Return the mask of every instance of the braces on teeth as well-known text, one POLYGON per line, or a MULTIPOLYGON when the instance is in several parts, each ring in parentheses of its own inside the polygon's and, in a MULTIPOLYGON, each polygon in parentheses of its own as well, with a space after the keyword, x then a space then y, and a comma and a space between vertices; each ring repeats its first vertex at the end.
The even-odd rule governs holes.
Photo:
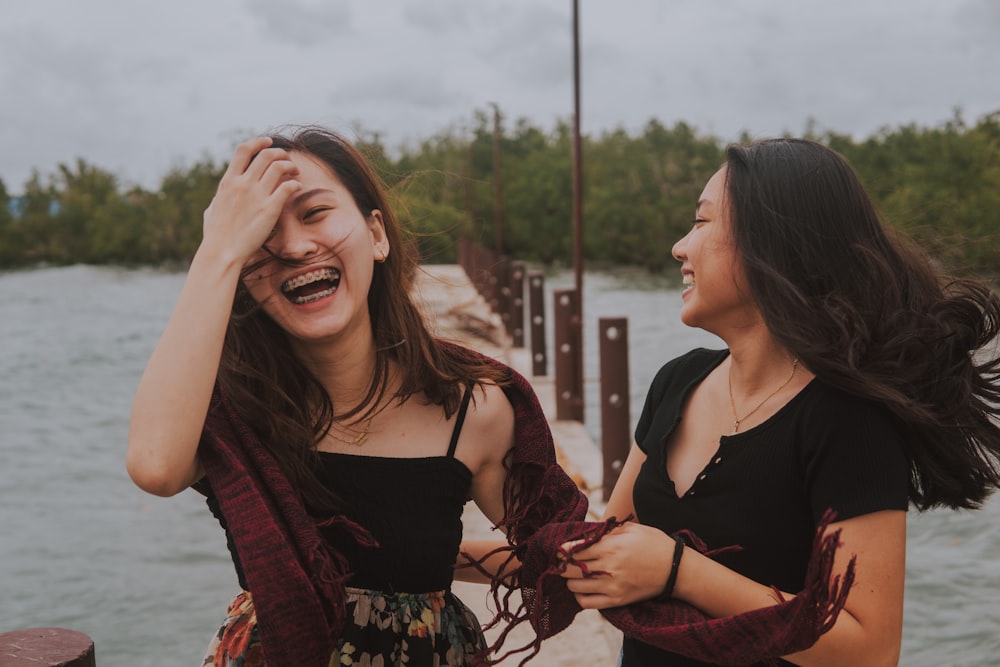
POLYGON ((288 292, 316 281, 323 280, 332 280, 339 277, 339 271, 332 269, 319 269, 321 270, 312 271, 292 279, 286 282, 282 285, 282 291, 288 292))

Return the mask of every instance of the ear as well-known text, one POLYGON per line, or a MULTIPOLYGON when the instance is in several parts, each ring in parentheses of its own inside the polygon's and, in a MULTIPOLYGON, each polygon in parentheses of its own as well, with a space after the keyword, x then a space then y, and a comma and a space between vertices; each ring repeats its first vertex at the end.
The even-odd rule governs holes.
POLYGON ((384 262, 388 255, 390 250, 381 211, 374 208, 368 218, 368 222, 369 230, 372 236, 374 257, 375 261, 384 262))

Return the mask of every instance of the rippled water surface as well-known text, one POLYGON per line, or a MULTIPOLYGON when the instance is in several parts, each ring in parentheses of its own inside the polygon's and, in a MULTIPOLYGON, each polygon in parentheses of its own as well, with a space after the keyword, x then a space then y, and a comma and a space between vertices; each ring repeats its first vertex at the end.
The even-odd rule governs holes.
MULTIPOLYGON (((167 500, 149 496, 132 486, 123 468, 123 456, 131 398, 141 372, 179 292, 183 275, 150 271, 129 271, 77 266, 0 274, 0 597, 0 631, 43 626, 68 627, 93 637, 100 667, 194 667, 237 586, 221 531, 193 490, 167 500)), ((996 667, 1000 660, 1000 504, 992 501, 980 512, 937 512, 910 516, 903 666, 996 667)), ((628 316, 633 417, 637 415, 648 384, 662 362, 696 345, 716 345, 717 339, 683 327, 676 319, 678 292, 660 280, 587 274, 584 305, 587 369, 588 427, 596 437, 597 354, 595 338, 598 317, 628 316)), ((572 285, 572 275, 550 276, 546 290, 572 285)))

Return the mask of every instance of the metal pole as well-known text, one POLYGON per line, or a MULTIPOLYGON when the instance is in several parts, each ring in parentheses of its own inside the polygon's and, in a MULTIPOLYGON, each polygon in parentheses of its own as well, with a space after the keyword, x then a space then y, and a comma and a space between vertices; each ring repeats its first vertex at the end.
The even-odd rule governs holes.
POLYGON ((628 344, 628 322, 626 318, 599 318, 600 352, 601 444, 603 463, 603 498, 605 502, 609 499, 631 446, 630 423, 629 369, 628 344))
POLYGON ((491 103, 494 110, 493 153, 494 209, 494 226, 495 240, 494 247, 495 253, 499 256, 503 254, 502 188, 501 160, 500 151, 501 125, 501 115, 497 103, 491 103))
POLYGON ((546 376, 548 365, 545 331, 544 274, 540 271, 530 271, 528 275, 529 289, 529 301, 530 333, 532 360, 532 373, 536 376, 546 376))
POLYGON ((508 330, 512 340, 511 345, 516 348, 524 348, 524 286, 526 270, 524 262, 520 261, 511 261, 510 266, 509 280, 510 294, 509 308, 510 317, 508 330))
POLYGON ((572 420, 583 422, 584 410, 582 395, 579 390, 583 383, 581 367, 574 362, 579 357, 578 338, 574 330, 572 314, 577 308, 578 293, 573 289, 554 290, 553 326, 555 342, 555 370, 556 416, 557 420, 572 420))
POLYGON ((574 389, 575 398, 580 401, 579 420, 584 421, 583 407, 584 399, 583 321, 582 306, 584 298, 583 285, 583 261, 582 190, 582 151, 580 133, 580 59, 579 36, 579 15, 578 0, 573 0, 573 62, 574 82, 573 163, 573 219, 574 237, 575 309, 570 323, 573 331, 575 376, 576 382, 574 389))

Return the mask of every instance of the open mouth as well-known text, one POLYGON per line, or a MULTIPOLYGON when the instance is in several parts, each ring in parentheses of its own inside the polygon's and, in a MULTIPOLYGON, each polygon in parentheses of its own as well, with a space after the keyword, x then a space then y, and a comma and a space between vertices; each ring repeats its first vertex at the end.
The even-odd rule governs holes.
POLYGON ((329 296, 336 292, 340 282, 341 275, 339 270, 331 268, 322 268, 301 275, 289 280, 282 284, 281 289, 284 296, 297 305, 304 305, 329 296))

